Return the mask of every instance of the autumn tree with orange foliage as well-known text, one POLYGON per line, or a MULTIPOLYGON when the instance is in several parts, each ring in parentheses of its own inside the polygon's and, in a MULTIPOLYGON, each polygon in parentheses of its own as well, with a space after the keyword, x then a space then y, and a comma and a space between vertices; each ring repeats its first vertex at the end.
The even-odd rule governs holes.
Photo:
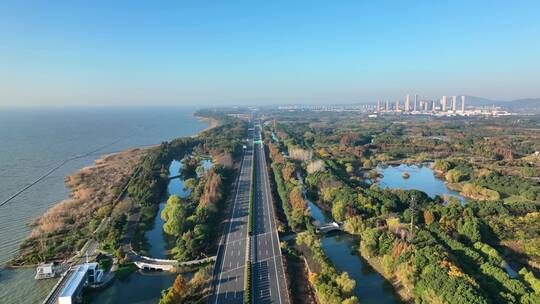
POLYGON ((294 178, 295 170, 296 170, 294 164, 288 162, 282 170, 283 179, 287 182, 294 178))
POLYGON ((308 207, 305 201, 303 195, 302 190, 300 187, 296 187, 291 190, 290 195, 290 200, 293 210, 304 210, 308 207))
POLYGON ((201 205, 206 206, 210 208, 215 208, 215 204, 222 198, 222 193, 221 189, 222 183, 222 177, 218 174, 212 169, 207 172, 207 181, 205 185, 204 190, 199 202, 201 205))

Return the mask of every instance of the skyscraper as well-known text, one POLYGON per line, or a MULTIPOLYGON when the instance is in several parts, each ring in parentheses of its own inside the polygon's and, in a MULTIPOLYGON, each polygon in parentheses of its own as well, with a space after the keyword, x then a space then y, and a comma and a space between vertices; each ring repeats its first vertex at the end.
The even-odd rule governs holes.
POLYGON ((396 112, 400 110, 399 107, 399 99, 396 99, 395 108, 395 110, 396 112))
POLYGON ((414 111, 417 111, 417 99, 418 95, 416 94, 415 93, 414 100, 414 105, 413 107, 414 111))
POLYGON ((405 108, 405 112, 409 112, 410 110, 410 95, 408 94, 406 95, 405 108))
POLYGON ((447 101, 446 96, 442 96, 442 99, 441 112, 446 112, 446 105, 447 101))
POLYGON ((452 112, 454 113, 456 112, 457 102, 457 96, 452 96, 452 112))
POLYGON ((432 102, 432 111, 435 112, 436 112, 436 108, 437 104, 435 98, 432 102))
POLYGON ((376 110, 378 114, 380 111, 380 100, 377 100, 377 105, 376 110))
POLYGON ((461 112, 464 113, 465 111, 465 96, 463 96, 465 95, 461 96, 461 112))
POLYGON ((388 98, 386 101, 386 111, 389 112, 390 110, 390 104, 388 98))

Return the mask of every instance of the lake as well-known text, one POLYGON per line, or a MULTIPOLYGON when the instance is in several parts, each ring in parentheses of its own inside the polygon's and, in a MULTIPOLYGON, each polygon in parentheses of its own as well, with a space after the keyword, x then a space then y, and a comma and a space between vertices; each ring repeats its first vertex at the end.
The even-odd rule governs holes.
MULTIPOLYGON (((195 108, 74 108, 62 109, 58 108, 8 109, 2 108, 0 112, 0 202, 1 202, 63 161, 78 155, 88 155, 70 161, 43 180, 0 208, 0 265, 4 265, 16 254, 21 241, 29 235, 31 229, 26 225, 56 203, 68 197, 69 193, 64 184, 65 177, 83 167, 90 165, 103 154, 120 151, 130 147, 156 144, 173 138, 193 135, 208 127, 207 123, 192 117, 195 108)), ((55 279, 38 281, 34 281, 35 268, 12 270, 0 267, 0 304, 29 303, 40 303, 55 283, 55 279)))
POLYGON ((433 170, 429 166, 413 165, 408 165, 402 164, 398 166, 387 166, 383 167, 379 166, 375 169, 383 176, 376 180, 381 188, 387 188, 409 190, 414 189, 422 191, 432 198, 433 198, 437 195, 442 196, 453 196, 463 201, 464 199, 458 192, 448 189, 444 181, 436 177, 433 170), (409 178, 402 178, 405 172, 409 173, 409 178))

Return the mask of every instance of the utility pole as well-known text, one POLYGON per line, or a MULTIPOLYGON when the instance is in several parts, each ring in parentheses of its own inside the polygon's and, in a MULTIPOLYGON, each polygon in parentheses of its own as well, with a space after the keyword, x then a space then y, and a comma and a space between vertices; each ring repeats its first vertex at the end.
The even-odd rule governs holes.
POLYGON ((410 208, 411 212, 411 241, 414 237, 414 219, 416 215, 417 211, 416 199, 414 195, 411 198, 410 208))

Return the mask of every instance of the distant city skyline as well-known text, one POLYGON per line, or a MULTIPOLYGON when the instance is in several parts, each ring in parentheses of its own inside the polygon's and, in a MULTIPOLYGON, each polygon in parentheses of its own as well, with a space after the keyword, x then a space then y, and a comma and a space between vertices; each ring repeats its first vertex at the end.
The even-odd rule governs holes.
POLYGON ((0 3, 0 106, 212 106, 301 103, 316 104, 380 102, 380 107, 397 104, 412 109, 416 99, 438 99, 446 95, 445 107, 460 110, 461 99, 452 100, 452 96, 466 95, 501 100, 540 97, 540 21, 536 16, 540 8, 539 1, 459 1, 447 3, 428 1, 293 1, 277 1, 258 3, 248 1, 212 2, 112 3, 104 1, 82 2, 65 1, 26 3, 13 1, 0 3))

